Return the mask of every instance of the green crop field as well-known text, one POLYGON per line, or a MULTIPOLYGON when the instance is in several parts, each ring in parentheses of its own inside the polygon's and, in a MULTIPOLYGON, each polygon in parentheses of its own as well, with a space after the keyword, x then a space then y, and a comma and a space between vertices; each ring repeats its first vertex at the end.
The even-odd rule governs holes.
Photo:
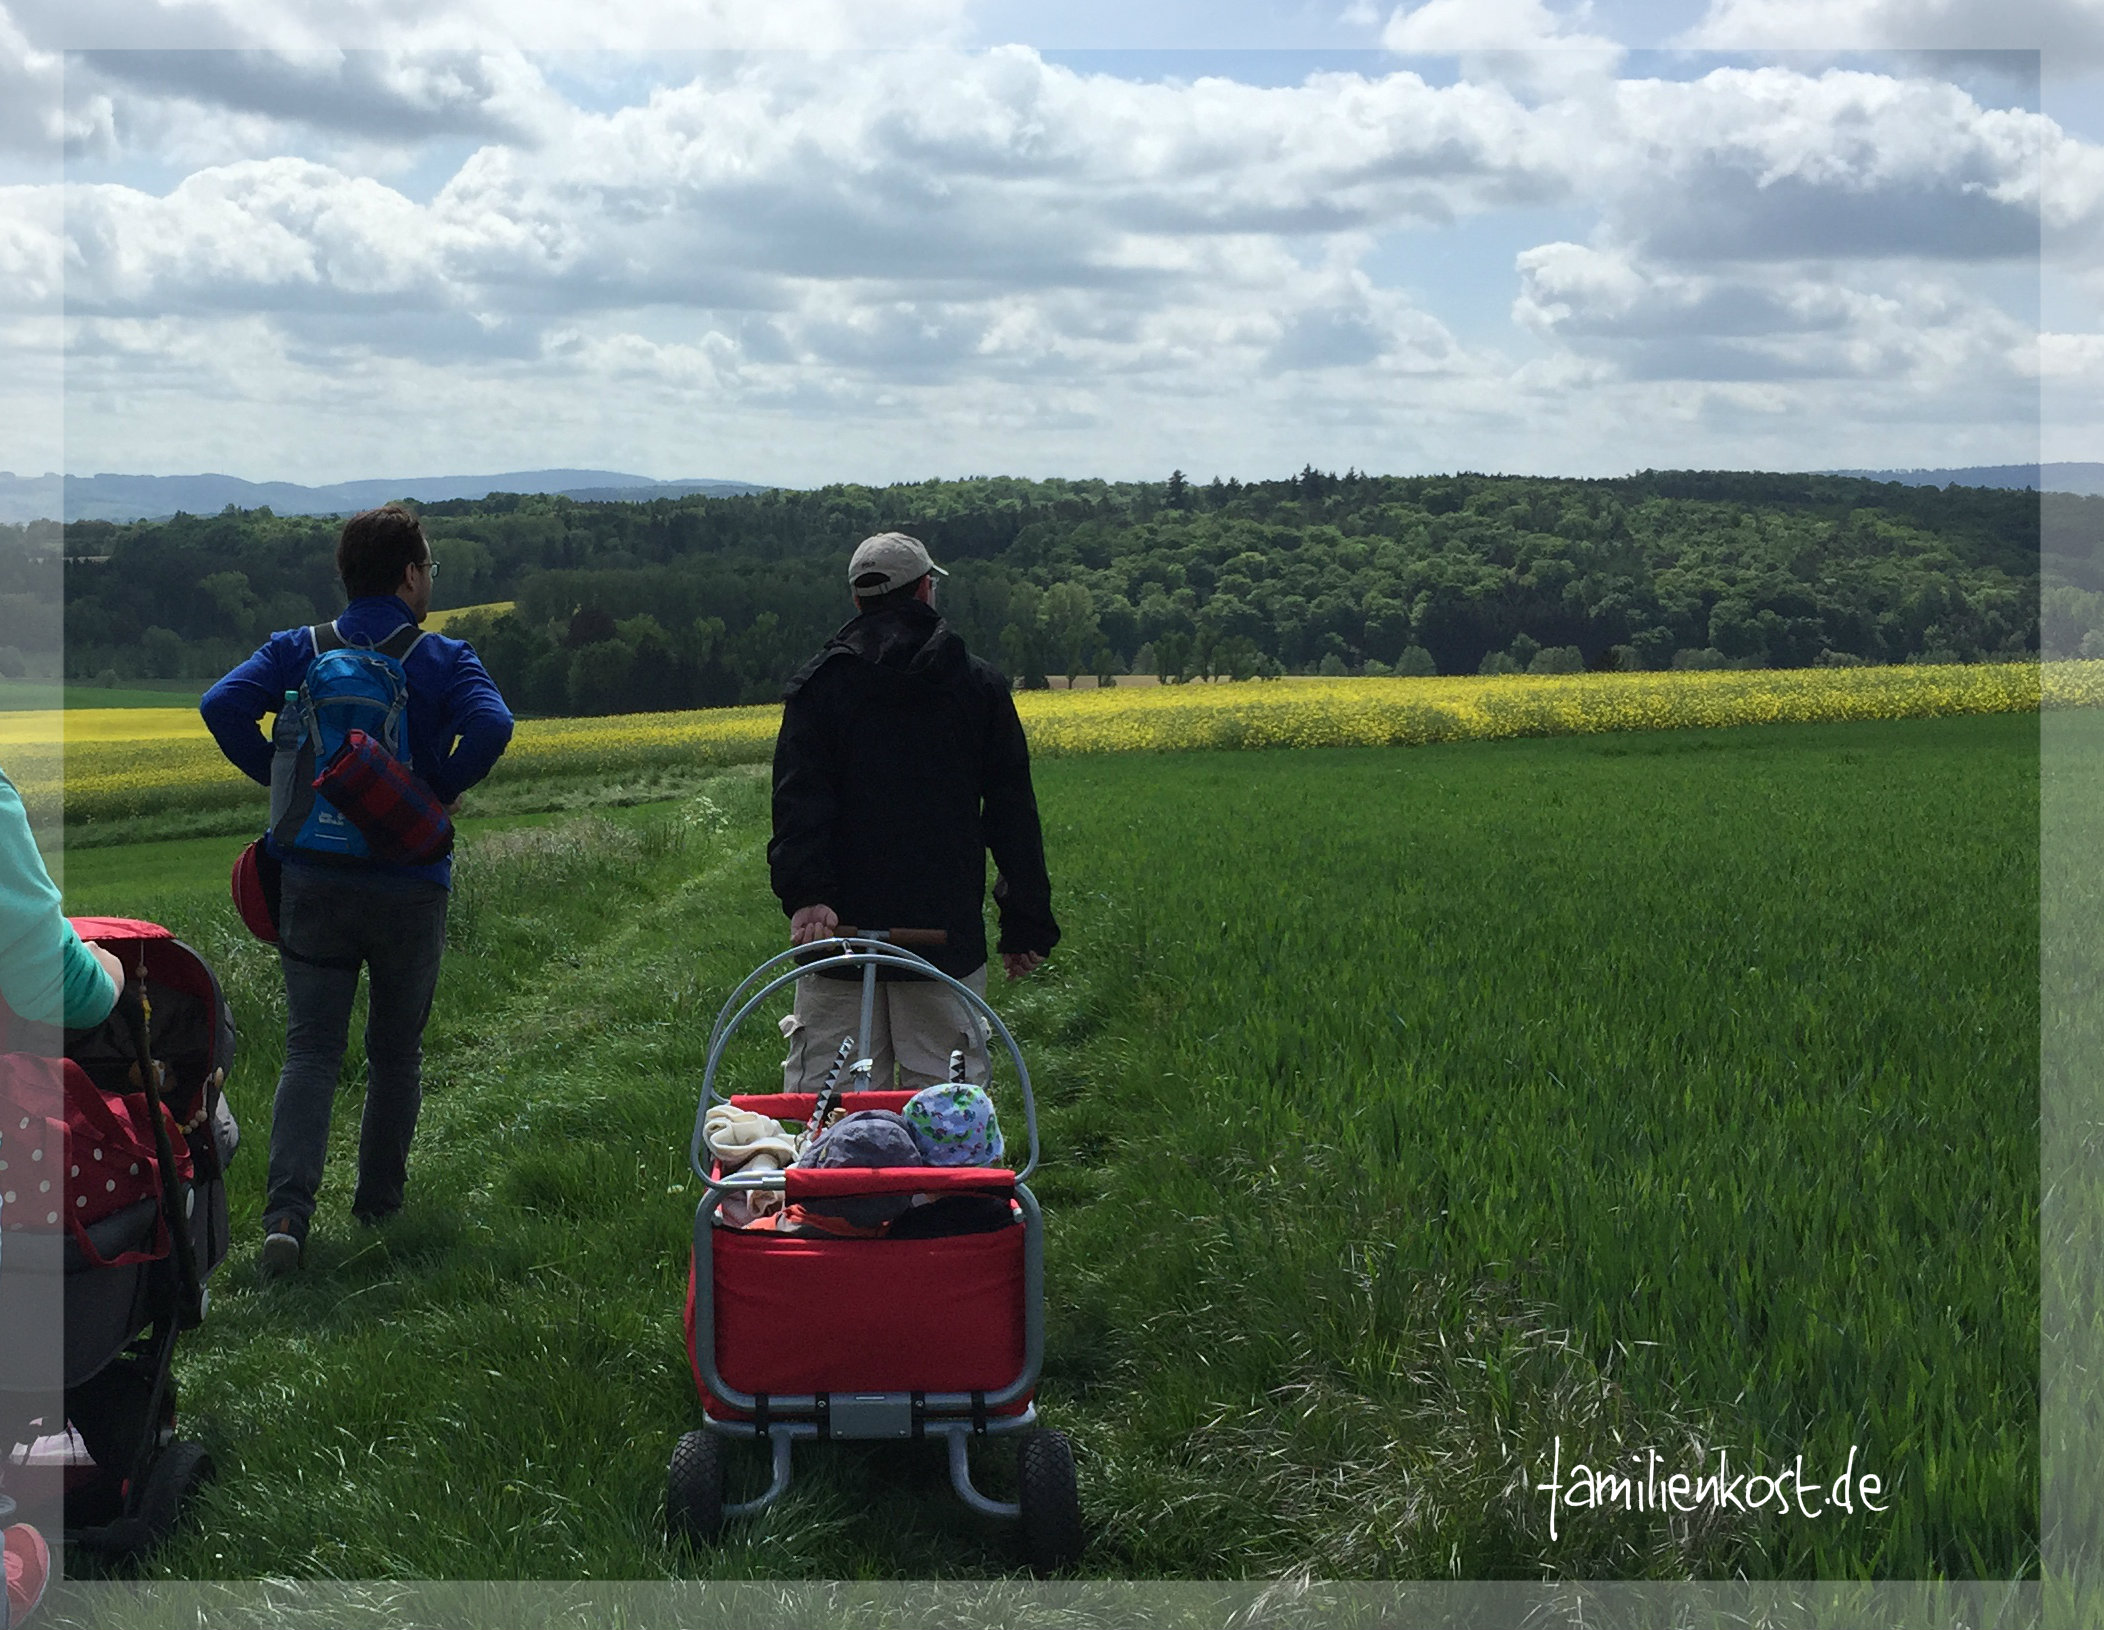
MULTIPOLYGON (((1092 1575, 1226 1577, 2000 1576, 2035 1573, 2039 1542, 2039 718, 2019 715, 1383 748, 1059 758, 1037 770, 1065 942, 1042 975, 994 994, 1029 1054, 1044 1116, 1049 1343, 1042 1409, 1077 1440, 1092 1575), (1883 1479, 1882 1513, 1665 1515, 1550 1507, 1535 1485, 1576 1461, 1634 1472, 1654 1449, 1662 1472, 1802 1470, 1824 1484, 1849 1461, 1883 1479)), ((241 934, 224 896, 229 839, 80 850, 66 858, 68 907, 167 920, 217 964, 236 1002, 244 1052, 231 1089, 249 1141, 233 1172, 239 1244, 183 1357, 184 1410, 221 1469, 156 1572, 216 1577, 971 1577, 1016 1570, 1007 1535, 953 1501, 936 1446, 800 1448, 796 1488, 705 1556, 666 1548, 659 1505, 670 1444, 699 1417, 679 1333, 694 1190, 684 1158, 708 1024, 732 983, 784 939, 765 875, 765 774, 731 767, 676 803, 468 829, 406 1214, 376 1234, 347 1217, 361 1059, 355 1044, 308 1272, 264 1292, 251 1274, 281 1019, 275 958, 241 934)), ((765 1082, 780 1044, 764 1020, 731 1061, 742 1085, 765 1082)))

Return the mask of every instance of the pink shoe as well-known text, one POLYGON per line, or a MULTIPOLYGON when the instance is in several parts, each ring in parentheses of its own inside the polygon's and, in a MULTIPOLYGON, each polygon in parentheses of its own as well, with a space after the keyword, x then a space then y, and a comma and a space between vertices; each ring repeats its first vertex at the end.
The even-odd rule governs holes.
POLYGON ((25 1524, 17 1524, 6 1529, 0 1537, 0 1548, 4 1548, 6 1591, 6 1616, 0 1619, 0 1630, 16 1630, 26 1622, 42 1599, 50 1568, 48 1546, 36 1529, 25 1524))

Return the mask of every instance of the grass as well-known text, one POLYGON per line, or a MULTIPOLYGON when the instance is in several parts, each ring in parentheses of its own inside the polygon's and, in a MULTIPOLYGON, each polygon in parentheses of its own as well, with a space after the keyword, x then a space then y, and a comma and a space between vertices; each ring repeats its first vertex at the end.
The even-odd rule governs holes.
POLYGON ((2042 744, 2041 851, 2042 989, 2045 1012, 2041 1102, 2041 1229, 2045 1268, 2041 1289, 2041 1338, 2045 1392, 2041 1423, 2043 1544, 2048 1582, 2062 1592, 2057 1622, 2097 1622, 2104 1595, 2104 1505, 2096 1497, 2097 1468, 2104 1463, 2104 1393, 2091 1382, 2104 1331, 2104 1147, 2104 1013, 2095 997, 2104 974, 2096 928, 2104 902, 2104 715, 2088 711, 2049 716, 2042 744))
POLYGON ((0 680, 0 712, 59 710, 120 710, 140 708, 194 709, 205 686, 199 681, 132 681, 121 687, 105 687, 81 681, 0 680))
MULTIPOLYGON (((995 994, 1028 1050, 1045 1115, 1049 1346, 1044 1411, 1078 1439, 1093 1573, 1109 1576, 1582 1577, 2011 1575, 2037 1554, 2037 721, 2020 716, 1372 750, 1056 760, 1037 772, 1066 942, 1041 975, 995 994), (1888 1513, 1818 1521, 1567 1512, 1552 1543, 1539 1483, 1560 1435, 1566 1464, 1652 1447, 1677 1468, 1804 1457, 1808 1475, 1834 1475, 1852 1444, 1895 1490, 1888 1513)), ((782 940, 764 869, 765 779, 736 767, 691 782, 679 802, 468 830, 407 1214, 375 1235, 347 1219, 359 1051, 354 1042, 310 1272, 265 1294, 250 1276, 282 1022, 275 959, 239 932, 225 898, 226 841, 81 851, 68 857, 68 907, 168 920, 215 961, 236 1001, 244 1050, 232 1090, 249 1142, 233 1173, 240 1248, 183 1360, 186 1407, 223 1471, 157 1569, 172 1576, 945 1578, 1012 1571, 1006 1535, 956 1506, 935 1452, 838 1446, 801 1454, 791 1496, 701 1559, 664 1548, 657 1505, 671 1440, 698 1417, 678 1333, 693 1196, 682 1162, 707 1025, 727 987, 782 940)), ((780 1049, 763 1023, 732 1064, 758 1085, 780 1049)))

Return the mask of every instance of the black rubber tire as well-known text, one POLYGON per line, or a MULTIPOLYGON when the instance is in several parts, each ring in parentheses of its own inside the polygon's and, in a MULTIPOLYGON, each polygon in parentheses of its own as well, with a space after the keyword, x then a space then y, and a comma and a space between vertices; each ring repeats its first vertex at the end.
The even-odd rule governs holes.
POLYGON ((1058 1573, 1078 1563, 1085 1545, 1072 1447, 1065 1433, 1045 1428, 1024 1434, 1017 1453, 1021 1536, 1030 1571, 1040 1575, 1058 1573))
POLYGON ((148 1547, 156 1547, 173 1533, 180 1518, 182 1505, 214 1474, 210 1456, 200 1444, 175 1440, 155 1456, 148 1469, 136 1511, 148 1547))
POLYGON ((716 1435, 703 1429, 683 1434, 670 1460, 665 1506, 668 1537, 676 1544, 705 1545, 714 1543, 724 1523, 723 1470, 720 1445, 716 1435))

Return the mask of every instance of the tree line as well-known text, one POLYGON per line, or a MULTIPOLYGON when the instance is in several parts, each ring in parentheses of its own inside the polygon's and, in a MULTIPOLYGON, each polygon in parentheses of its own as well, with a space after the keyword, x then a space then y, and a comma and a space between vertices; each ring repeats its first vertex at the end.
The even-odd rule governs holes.
MULTIPOLYGON (((440 605, 514 604, 460 621, 508 695, 529 713, 594 713, 763 701, 849 614, 843 563, 857 538, 891 528, 918 535, 947 569, 939 606, 969 644, 1027 687, 1064 675, 1244 678, 1288 673, 1405 674, 1989 660, 2040 649, 2041 498, 2028 490, 1912 487, 1845 477, 1724 472, 1647 472, 1607 481, 1460 475, 1388 477, 1307 469, 1286 480, 1128 483, 993 478, 620 503, 517 494, 420 506, 438 560, 440 605)), ((332 564, 337 521, 234 510, 152 523, 79 523, 65 527, 65 668, 74 679, 211 678, 274 629, 327 618, 342 603, 332 564)), ((2047 647, 2104 642, 2104 499, 2048 500, 2047 647)))

